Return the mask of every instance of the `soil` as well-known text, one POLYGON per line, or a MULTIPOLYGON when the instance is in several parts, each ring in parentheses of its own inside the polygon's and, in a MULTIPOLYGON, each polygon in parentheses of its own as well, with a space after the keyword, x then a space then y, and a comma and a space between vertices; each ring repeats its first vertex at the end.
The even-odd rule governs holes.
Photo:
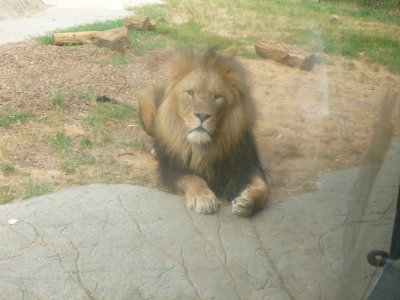
MULTIPOLYGON (((16 202, 22 198, 26 185, 33 180, 51 183, 53 190, 75 185, 103 182, 136 184, 165 189, 157 180, 157 165, 151 153, 152 144, 150 139, 133 119, 110 124, 111 142, 84 148, 80 142, 84 136, 92 137, 94 133, 85 119, 88 112, 97 103, 93 100, 89 101, 71 95, 61 109, 55 109, 48 99, 59 89, 75 96, 74 91, 90 91, 98 95, 105 95, 136 108, 136 99, 139 92, 147 86, 162 85, 165 79, 165 62, 171 54, 171 49, 154 50, 144 55, 128 53, 123 64, 104 63, 115 55, 111 52, 91 45, 63 47, 40 45, 33 41, 0 45, 0 112, 6 107, 28 111, 31 117, 13 124, 8 128, 0 127, 0 161, 14 166, 13 172, 0 172, 0 187, 11 187, 16 202), (71 139, 70 153, 61 152, 52 145, 51 138, 56 132, 62 132, 71 139), (61 165, 68 159, 74 160, 76 166, 71 171, 61 165), (93 157, 96 162, 88 163, 76 157, 93 157)), ((363 165, 373 135, 380 109, 385 99, 392 99, 395 103, 394 108, 385 119, 393 127, 390 133, 393 138, 400 136, 400 110, 398 101, 400 76, 388 72, 381 67, 341 58, 329 57, 330 64, 319 64, 311 71, 303 71, 268 60, 239 58, 248 70, 254 98, 258 106, 259 116, 256 131, 256 137, 261 158, 272 182, 271 202, 284 201, 297 194, 312 191, 318 188, 317 178, 324 173, 363 165)))

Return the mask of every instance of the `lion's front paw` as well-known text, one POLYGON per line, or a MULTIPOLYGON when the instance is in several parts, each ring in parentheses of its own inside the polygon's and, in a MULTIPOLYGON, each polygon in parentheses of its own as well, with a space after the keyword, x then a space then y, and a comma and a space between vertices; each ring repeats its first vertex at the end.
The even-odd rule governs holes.
POLYGON ((207 189, 205 189, 195 192, 187 192, 185 196, 186 198, 187 207, 194 209, 196 212, 205 214, 209 214, 213 213, 217 211, 219 206, 218 201, 215 195, 211 190, 207 189))
POLYGON ((235 198, 232 202, 232 213, 236 215, 243 216, 249 216, 258 210, 262 209, 265 205, 267 200, 268 194, 268 187, 264 179, 258 176, 253 176, 248 186, 241 192, 239 196, 235 198))
POLYGON ((253 212, 254 204, 254 200, 252 199, 247 199, 242 195, 241 195, 237 197, 232 201, 232 213, 236 215, 243 216, 250 216, 253 212))

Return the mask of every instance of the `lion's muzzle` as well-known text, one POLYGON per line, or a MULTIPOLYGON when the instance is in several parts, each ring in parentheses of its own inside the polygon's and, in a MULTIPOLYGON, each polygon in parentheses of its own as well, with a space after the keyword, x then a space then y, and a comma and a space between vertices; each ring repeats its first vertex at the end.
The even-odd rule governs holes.
POLYGON ((188 135, 187 136, 188 141, 192 143, 197 144, 201 146, 208 146, 211 142, 211 137, 207 130, 205 129, 201 126, 200 126, 195 129, 190 131, 188 135))

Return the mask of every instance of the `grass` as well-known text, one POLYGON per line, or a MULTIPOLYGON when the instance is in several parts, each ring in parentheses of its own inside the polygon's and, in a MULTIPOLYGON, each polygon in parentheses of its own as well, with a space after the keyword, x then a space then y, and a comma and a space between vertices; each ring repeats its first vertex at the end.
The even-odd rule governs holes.
POLYGON ((77 167, 77 163, 73 161, 69 160, 64 160, 61 162, 60 169, 68 175, 75 174, 78 172, 77 167))
POLYGON ((49 100, 54 107, 57 108, 62 108, 66 100, 66 93, 61 90, 57 90, 57 91, 53 93, 53 94, 49 99, 49 100))
MULTIPOLYGON (((121 162, 120 153, 125 153, 129 147, 139 151, 145 150, 145 144, 140 139, 136 140, 127 129, 129 125, 137 122, 138 115, 135 109, 125 104, 95 103, 96 94, 92 91, 84 88, 72 90, 59 88, 54 90, 47 99, 55 110, 46 110, 40 113, 33 110, 35 118, 31 118, 32 126, 24 126, 8 133, 5 139, 0 138, 0 153, 2 160, 0 164, 0 177, 4 175, 5 181, 0 183, 0 204, 9 203, 13 201, 30 198, 51 192, 62 187, 78 184, 103 183, 133 183, 151 185, 150 176, 145 172, 139 172, 121 162), (83 131, 77 134, 73 131, 65 130, 64 125, 72 123, 83 131), (84 106, 75 105, 78 100, 87 102, 84 106), (29 181, 25 178, 28 174, 32 177, 29 181), (16 164, 21 165, 21 170, 16 168, 16 164), (23 149, 22 154, 16 149, 23 149)), ((28 115, 23 109, 1 108, 1 126, 13 129, 13 124, 24 121, 28 115)), ((124 161, 131 158, 124 155, 124 161)))
POLYGON ((94 164, 97 162, 96 157, 89 153, 87 153, 80 155, 78 158, 78 160, 80 163, 89 165, 94 164))
POLYGON ((10 107, 6 107, 2 109, 0 109, 0 126, 5 128, 8 129, 14 123, 18 122, 22 122, 28 119, 29 114, 25 111, 20 109, 15 109, 10 107))
POLYGON ((97 95, 93 92, 89 90, 84 89, 80 89, 68 91, 66 91, 62 89, 57 89, 52 92, 52 93, 48 100, 52 105, 53 107, 57 109, 61 109, 69 102, 74 101, 72 100, 87 101, 94 101, 97 95))
POLYGON ((84 119, 93 127, 106 125, 110 125, 110 123, 116 122, 120 120, 123 120, 129 117, 133 117, 133 108, 125 104, 117 104, 119 105, 108 103, 103 103, 92 106, 88 114, 84 119))
POLYGON ((13 187, 11 186, 5 185, 7 186, 0 186, 0 205, 8 203, 12 201, 15 197, 15 191, 13 187))
MULTIPOLYGON (((129 31, 129 35, 134 52, 140 54, 145 53, 152 49, 170 46, 178 48, 190 48, 203 49, 207 48, 224 49, 232 46, 244 57, 256 58, 253 50, 254 42, 261 36, 267 34, 272 38, 288 43, 298 45, 306 50, 358 59, 383 65, 393 72, 400 73, 400 4, 394 1, 358 1, 358 5, 343 1, 324 1, 319 3, 281 0, 205 0, 201 1, 183 0, 169 0, 163 5, 144 6, 137 14, 147 15, 157 24, 154 31, 146 32, 129 31), (341 23, 336 25, 329 23, 332 14, 340 15, 341 23)), ((123 19, 113 21, 101 22, 71 28, 58 32, 93 30, 105 30, 122 26, 123 19)), ((124 57, 113 55, 98 63, 118 65, 126 62, 124 57)), ((51 44, 51 35, 38 38, 39 42, 51 44)))
POLYGON ((325 1, 320 3, 276 0, 254 0, 250 1, 238 0, 212 0, 197 1, 183 0, 170 0, 164 5, 145 7, 142 13, 149 16, 157 22, 156 34, 167 37, 174 42, 174 46, 183 47, 189 46, 201 49, 205 47, 225 48, 231 46, 238 48, 239 53, 245 56, 255 57, 252 50, 255 41, 261 36, 266 34, 275 39, 288 43, 298 45, 306 50, 334 55, 340 55, 350 58, 354 58, 383 65, 393 72, 400 72, 400 9, 390 11, 340 2, 333 2, 325 1), (341 24, 333 25, 329 22, 331 14, 338 14, 342 20, 341 24), (181 24, 175 23, 178 19, 183 20, 181 24))
POLYGON ((71 139, 70 137, 66 136, 64 132, 57 132, 57 133, 50 137, 50 142, 54 147, 57 150, 62 152, 66 152, 70 151, 70 147, 71 139))
POLYGON ((71 96, 72 96, 80 100, 90 101, 94 101, 97 96, 97 94, 90 90, 86 89, 76 89, 71 92, 71 96))
MULTIPOLYGON (((167 18, 169 5, 165 5, 144 6, 142 13, 148 16, 157 23, 154 32, 144 33, 136 32, 132 32, 134 38, 139 42, 146 40, 145 44, 141 42, 143 50, 154 48, 159 48, 167 46, 171 46, 180 49, 194 48, 200 50, 211 48, 218 50, 233 47, 237 48, 239 52, 245 56, 249 54, 245 44, 233 37, 224 36, 218 33, 207 31, 207 28, 200 22, 192 18, 182 23, 178 23, 172 22, 167 18)), ((186 12, 182 12, 184 15, 186 12)))
POLYGON ((122 65, 127 63, 127 59, 123 56, 122 55, 118 55, 112 54, 107 59, 103 59, 99 60, 99 63, 104 66, 109 65, 117 66, 122 65))
POLYGON ((83 118, 88 124, 90 128, 92 134, 91 138, 85 136, 81 141, 81 146, 88 147, 94 143, 97 145, 101 145, 110 144, 114 142, 112 130, 118 123, 129 118, 135 120, 136 113, 133 108, 128 105, 124 104, 100 103, 92 106, 89 110, 88 114, 83 118))
POLYGON ((38 196, 52 192, 53 187, 54 185, 50 183, 46 182, 42 182, 31 178, 27 184, 23 195, 23 199, 25 199, 33 197, 38 196))
POLYGON ((87 136, 83 136, 85 137, 82 137, 80 141, 80 145, 85 148, 88 148, 92 146, 93 144, 93 143, 89 137, 87 136))
POLYGON ((135 181, 140 181, 138 182, 146 183, 150 182, 150 180, 149 176, 145 175, 136 175, 131 178, 135 181))
POLYGON ((10 175, 15 173, 16 171, 15 167, 11 164, 7 162, 1 162, 0 165, 0 171, 6 176, 10 175))

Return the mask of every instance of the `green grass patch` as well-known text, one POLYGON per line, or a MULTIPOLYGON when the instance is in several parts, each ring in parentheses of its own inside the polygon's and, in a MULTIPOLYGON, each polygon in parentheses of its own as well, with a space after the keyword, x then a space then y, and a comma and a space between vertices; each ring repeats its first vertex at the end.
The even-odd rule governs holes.
POLYGON ((66 94, 62 90, 58 90, 54 92, 52 96, 49 97, 49 100, 52 105, 56 108, 61 108, 63 107, 66 100, 66 94))
POLYGON ((81 138, 80 143, 81 147, 88 148, 92 146, 93 144, 93 143, 90 138, 91 137, 85 136, 81 138))
MULTIPOLYGON (((209 48, 222 49, 234 46, 240 48, 242 43, 233 38, 219 35, 207 31, 204 25, 192 18, 186 22, 178 24, 167 20, 166 15, 168 11, 164 5, 155 5, 151 6, 145 6, 143 9, 143 14, 148 16, 157 23, 157 25, 154 31, 146 34, 141 40, 141 34, 133 32, 131 38, 139 42, 137 47, 139 47, 141 43, 143 48, 160 48, 168 45, 181 49, 191 48, 202 50, 209 48), (146 43, 144 44, 140 42, 146 38, 146 43)), ((174 6, 174 1, 171 1, 170 5, 174 6)))
POLYGON ((42 182, 31 178, 28 182, 25 188, 24 194, 23 195, 23 199, 25 199, 33 197, 38 196, 52 192, 54 185, 50 183, 46 182, 42 182))
MULTIPOLYGON (((130 118, 134 120, 136 112, 133 108, 128 105, 124 104, 100 103, 92 106, 89 111, 87 115, 84 119, 89 124, 92 134, 89 140, 97 145, 110 144, 114 142, 112 130, 116 125, 120 124, 121 121, 130 118)), ((89 141, 85 141, 85 143, 89 141)))
POLYGON ((0 126, 5 128, 8 129, 13 123, 26 121, 28 119, 29 115, 28 113, 23 110, 19 109, 9 108, 11 107, 6 107, 2 109, 0 109, 0 126))
POLYGON ((221 36, 203 31, 203 26, 199 23, 191 20, 187 22, 179 25, 172 23, 167 23, 169 22, 162 23, 157 27, 156 32, 161 34, 165 34, 171 39, 175 42, 175 46, 182 49, 189 48, 196 48, 202 50, 209 48, 222 49, 227 48, 231 46, 236 46, 240 44, 238 42, 231 38, 221 36))
POLYGON ((50 142, 53 146, 55 148, 59 151, 66 152, 68 152, 70 149, 71 138, 67 136, 66 136, 64 132, 57 132, 57 133, 50 137, 50 142))
POLYGON ((7 176, 15 173, 16 171, 15 167, 11 164, 7 162, 1 162, 0 165, 0 170, 3 174, 3 175, 7 176))
POLYGON ((15 197, 15 191, 14 187, 6 185, 7 186, 0 186, 0 205, 8 203, 12 201, 15 197))
POLYGON ((99 63, 104 66, 109 65, 117 66, 122 65, 127 63, 128 61, 125 57, 121 55, 117 55, 113 54, 114 55, 111 55, 106 59, 99 60, 99 63))
POLYGON ((149 31, 145 32, 137 31, 129 31, 128 34, 133 52, 142 55, 148 52, 149 50, 162 48, 168 45, 169 41, 167 37, 159 34, 155 31, 149 31))
POLYGON ((63 160, 60 165, 61 170, 66 174, 69 175, 78 173, 77 172, 77 163, 73 161, 69 160, 63 160))
POLYGON ((128 105, 124 104, 101 103, 94 105, 90 108, 89 112, 85 119, 90 125, 94 126, 98 126, 105 125, 132 117, 134 112, 133 108, 128 105))
POLYGON ((89 153, 85 153, 81 155, 78 158, 79 162, 83 163, 84 164, 90 164, 88 165, 95 164, 97 162, 96 157, 89 153))
POLYGON ((51 104, 52 104, 54 108, 61 109, 66 105, 66 103, 74 100, 84 101, 91 102, 89 101, 94 101, 97 95, 93 92, 89 90, 85 89, 79 89, 75 90, 67 91, 60 89, 56 89, 48 99, 51 104))
POLYGON ((82 100, 90 102, 90 101, 94 101, 97 96, 97 94, 92 91, 88 89, 78 89, 71 91, 69 94, 69 96, 75 98, 79 100, 82 100))
POLYGON ((133 181, 138 181, 142 183, 149 183, 150 181, 150 177, 147 175, 134 175, 132 178, 133 181))

